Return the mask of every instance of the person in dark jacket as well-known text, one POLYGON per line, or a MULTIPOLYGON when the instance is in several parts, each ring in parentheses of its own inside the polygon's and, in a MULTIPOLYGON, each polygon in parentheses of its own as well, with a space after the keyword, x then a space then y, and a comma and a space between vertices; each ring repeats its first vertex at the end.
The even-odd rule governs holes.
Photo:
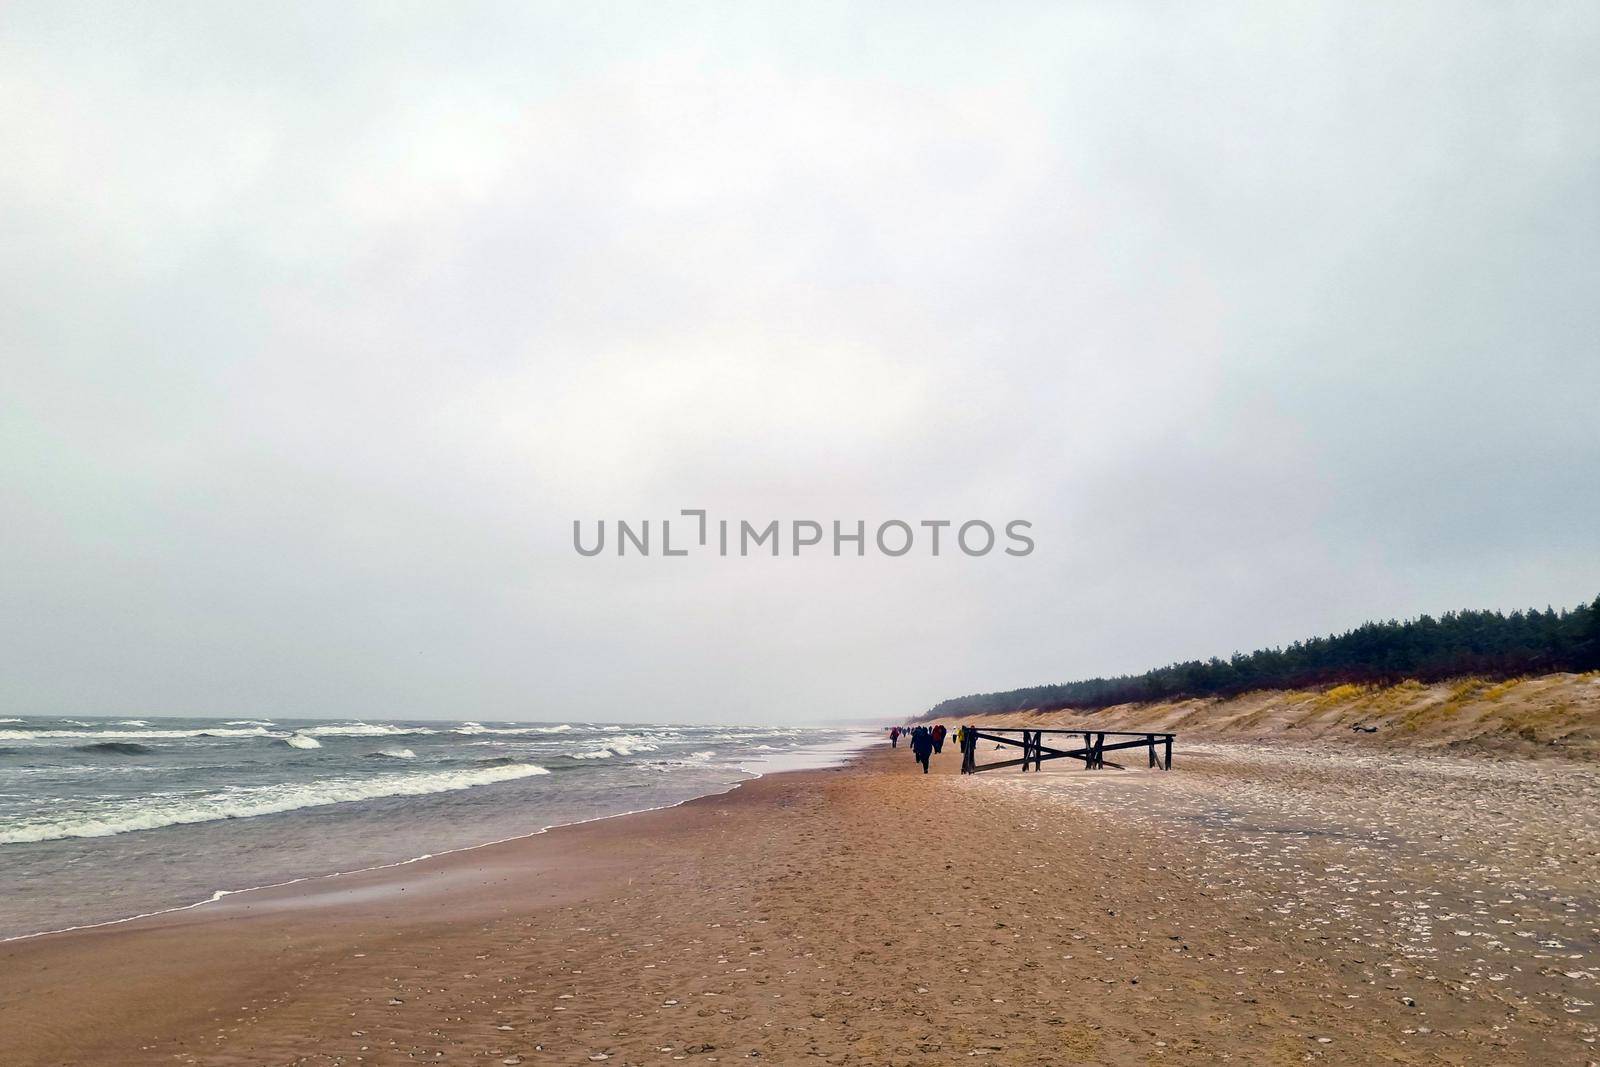
POLYGON ((890 729, 889 734, 891 742, 891 747, 898 747, 898 741, 901 734, 901 728, 897 726, 890 729))
POLYGON ((934 746, 932 732, 925 727, 916 727, 913 731, 911 739, 911 745, 915 758, 921 764, 924 774, 929 772, 929 762, 934 746))

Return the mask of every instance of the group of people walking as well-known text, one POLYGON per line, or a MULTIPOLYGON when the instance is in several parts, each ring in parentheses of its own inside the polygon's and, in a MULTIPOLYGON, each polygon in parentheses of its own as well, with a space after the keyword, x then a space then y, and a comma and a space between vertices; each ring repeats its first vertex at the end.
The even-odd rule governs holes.
MULTIPOLYGON (((898 747, 898 743, 902 736, 906 736, 915 759, 922 767, 924 773, 928 773, 931 755, 941 753, 947 734, 946 727, 942 724, 937 724, 931 727, 917 726, 908 728, 897 726, 889 728, 889 736, 892 747, 898 747)), ((965 727, 956 730, 958 751, 959 749, 959 735, 965 727)))

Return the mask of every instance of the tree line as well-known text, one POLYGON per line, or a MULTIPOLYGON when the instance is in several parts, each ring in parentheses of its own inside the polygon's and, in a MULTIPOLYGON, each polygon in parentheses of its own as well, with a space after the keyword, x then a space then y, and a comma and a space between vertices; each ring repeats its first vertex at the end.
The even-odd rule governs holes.
POLYGON ((1252 690, 1324 687, 1339 684, 1385 685, 1411 679, 1428 682, 1469 675, 1502 678, 1541 673, 1600 669, 1600 598, 1569 610, 1491 611, 1466 610, 1402 621, 1368 622, 1342 634, 1305 639, 1284 647, 1171 664, 1142 674, 1099 678, 952 698, 933 706, 928 716, 952 716, 1040 709, 1098 709, 1118 704, 1199 697, 1228 697, 1252 690))

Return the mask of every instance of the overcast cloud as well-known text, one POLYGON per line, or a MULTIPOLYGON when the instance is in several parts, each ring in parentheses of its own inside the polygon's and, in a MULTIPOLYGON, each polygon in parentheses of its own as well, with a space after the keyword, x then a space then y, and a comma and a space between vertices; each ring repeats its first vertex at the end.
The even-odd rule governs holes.
POLYGON ((1477 606, 1571 605, 1600 593, 1600 9, 1591 4, 930 5, 73 5, 8 3, 0 23, 0 713, 777 720, 913 713, 946 696, 1148 667, 1341 629, 1368 619, 1477 606), (660 518, 694 506, 731 519, 1031 519, 1038 549, 1029 557, 581 559, 571 548, 572 520, 660 518))

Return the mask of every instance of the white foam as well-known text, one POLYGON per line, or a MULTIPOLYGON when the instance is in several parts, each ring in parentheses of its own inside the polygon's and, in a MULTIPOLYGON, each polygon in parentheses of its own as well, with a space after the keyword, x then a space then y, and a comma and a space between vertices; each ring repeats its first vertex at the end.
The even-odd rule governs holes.
POLYGON ((298 733, 309 736, 350 736, 354 737, 371 736, 400 736, 412 734, 425 735, 437 732, 426 727, 403 727, 386 724, 370 724, 362 722, 330 724, 300 729, 298 733))
POLYGON ((250 719, 252 720, 228 720, 225 725, 234 726, 259 726, 266 727, 275 726, 274 722, 269 720, 250 719))
POLYGON ((624 735, 620 737, 608 739, 603 748, 594 751, 574 753, 563 752, 559 754, 581 759, 610 758, 614 756, 629 756, 644 752, 655 751, 660 747, 636 735, 624 735))
POLYGON ((298 734, 294 734, 282 739, 284 743, 291 747, 304 750, 317 749, 322 747, 321 743, 314 738, 298 734))
POLYGON ((70 730, 19 731, 13 730, 0 730, 0 740, 62 739, 85 738, 104 740, 127 740, 183 738, 204 736, 221 737, 247 737, 266 736, 268 731, 260 726, 246 729, 228 729, 220 728, 177 730, 137 730, 133 731, 101 730, 76 731, 70 730))
POLYGON ((573 728, 570 724, 561 724, 550 726, 531 726, 502 728, 486 727, 476 723, 467 722, 451 732, 464 735, 516 735, 562 733, 569 731, 573 728))
POLYGON ((392 747, 380 750, 372 755, 380 757, 409 760, 416 758, 415 752, 408 748, 392 747))
POLYGON ((607 739, 606 746, 621 755, 630 755, 640 752, 656 751, 659 747, 646 738, 633 734, 625 734, 619 737, 607 739))
POLYGON ((0 844, 35 842, 68 838, 101 837, 168 826, 265 815, 307 808, 388 797, 413 796, 454 791, 550 773, 541 766, 522 764, 476 769, 364 778, 339 778, 298 785, 276 785, 239 788, 204 796, 147 797, 95 815, 26 821, 0 832, 0 844))

